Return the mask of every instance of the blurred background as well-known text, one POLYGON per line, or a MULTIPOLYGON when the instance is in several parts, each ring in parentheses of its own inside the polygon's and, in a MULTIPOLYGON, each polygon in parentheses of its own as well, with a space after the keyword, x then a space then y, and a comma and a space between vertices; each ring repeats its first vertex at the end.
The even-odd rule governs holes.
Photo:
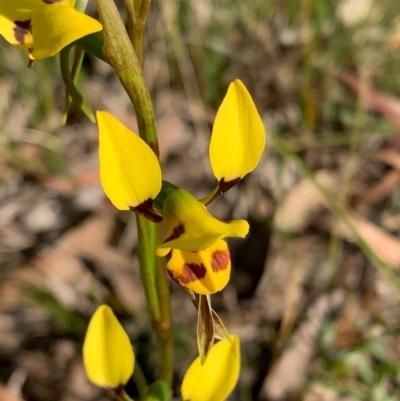
MULTIPOLYGON (((208 159, 208 144, 214 116, 230 82, 239 77, 251 92, 266 127, 268 146, 257 169, 210 207, 212 213, 223 219, 241 218, 249 220, 252 229, 247 239, 230 242, 234 262, 231 282, 223 292, 212 297, 213 304, 230 331, 242 337, 242 370, 240 382, 229 400, 392 401, 400 399, 400 3, 395 0, 268 0, 201 0, 154 0, 148 22, 145 73, 155 103, 164 178, 202 198, 215 186, 208 159)), ((135 215, 114 210, 98 184, 97 128, 74 109, 66 125, 60 126, 64 92, 56 58, 39 62, 27 70, 27 56, 0 40, 0 401, 42 401, 111 400, 111 395, 88 384, 82 367, 81 346, 89 318, 99 304, 108 303, 126 327, 148 380, 155 379, 157 356, 138 273, 135 215)), ((134 129, 137 122, 130 102, 108 64, 87 57, 79 86, 95 109, 106 110, 134 129)), ((175 388, 177 395, 184 372, 196 355, 196 313, 184 290, 171 282, 174 313, 175 363, 175 388)), ((95 16, 95 4, 89 3, 95 16)))

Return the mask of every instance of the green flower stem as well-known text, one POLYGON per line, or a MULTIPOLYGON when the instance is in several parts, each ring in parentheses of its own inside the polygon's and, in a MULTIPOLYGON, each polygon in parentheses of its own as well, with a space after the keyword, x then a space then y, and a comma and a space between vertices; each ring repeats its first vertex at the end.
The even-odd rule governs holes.
MULTIPOLYGON (((160 358, 161 362, 160 371, 160 377, 169 384, 172 384, 173 362, 173 342, 172 333, 170 291, 166 270, 166 263, 165 258, 156 257, 155 261, 156 265, 156 279, 157 291, 160 305, 161 319, 160 323, 156 329, 157 338, 160 346, 160 358)), ((143 46, 145 27, 146 22, 151 0, 143 0, 141 1, 135 0, 135 5, 137 18, 133 35, 132 42, 141 69, 143 65, 143 46)), ((162 242, 163 236, 163 229, 162 224, 157 224, 155 233, 156 245, 162 242)), ((138 119, 139 133, 146 132, 146 123, 140 116, 138 119)), ((147 224, 154 224, 148 221, 147 224)), ((137 235, 140 237, 140 233, 137 235)))
POLYGON ((132 102, 137 114, 138 121, 142 118, 143 122, 140 133, 141 137, 149 144, 157 156, 159 155, 157 136, 153 109, 149 92, 142 73, 141 67, 115 3, 111 0, 96 0, 98 9, 104 32, 104 44, 103 53, 108 62, 114 69, 132 102))
POLYGON ((143 67, 143 54, 144 38, 145 28, 147 17, 151 2, 151 0, 142 0, 139 7, 137 20, 134 26, 133 34, 131 38, 134 50, 137 56, 140 66, 143 67))
POLYGON ((125 8, 127 12, 127 29, 128 35, 132 44, 132 47, 134 44, 134 36, 136 21, 136 15, 135 8, 133 0, 124 0, 125 4, 125 8))
MULTIPOLYGON (((160 303, 161 319, 162 324, 157 332, 158 340, 161 346, 160 351, 161 364, 160 369, 160 377, 169 384, 172 384, 173 361, 173 347, 172 326, 170 294, 170 289, 167 277, 166 261, 164 257, 156 257, 156 279, 157 289, 160 303)), ((162 243, 162 236, 163 232, 162 228, 162 224, 157 224, 156 231, 157 237, 156 235, 157 244, 162 243)))
POLYGON ((60 61, 61 73, 65 86, 73 101, 88 118, 91 122, 96 122, 95 118, 90 105, 86 102, 82 96, 78 91, 75 86, 73 79, 70 72, 69 61, 71 46, 68 46, 60 51, 60 61))
POLYGON ((118 397, 119 400, 122 401, 134 401, 124 390, 118 397))
MULTIPOLYGON (((76 46, 74 50, 74 58, 71 73, 72 80, 75 87, 77 85, 83 61, 84 55, 84 51, 80 46, 76 46)), ((65 102, 64 108, 62 114, 62 124, 65 124, 67 120, 69 111, 72 104, 72 98, 67 89, 66 91, 65 102)))
MULTIPOLYGON (((113 0, 96 0, 101 21, 103 25, 104 39, 103 55, 114 69, 132 102, 136 112, 140 135, 153 150, 157 156, 159 155, 157 135, 153 108, 149 92, 142 73, 143 52, 136 54, 117 8, 113 0)), ((165 267, 158 259, 155 253, 155 248, 161 236, 162 227, 151 222, 142 216, 137 215, 138 241, 138 252, 141 276, 152 322, 158 340, 160 356, 160 377, 169 384, 171 384, 172 374, 172 346, 170 300, 168 285, 165 267)), ((134 4, 137 26, 139 18, 143 25, 142 32, 143 32, 150 0, 143 0, 140 4, 135 0, 134 4)), ((143 33, 139 37, 140 41, 135 45, 139 49, 143 49, 143 33)))
POLYGON ((75 9, 81 12, 85 12, 87 6, 88 0, 77 0, 75 4, 75 9))
POLYGON ((141 278, 145 293, 149 311, 153 325, 157 333, 159 327, 161 324, 161 309, 157 290, 156 275, 156 259, 157 257, 155 253, 156 239, 156 225, 148 220, 143 215, 136 214, 138 234, 138 255, 141 278))
POLYGON ((139 393, 140 398, 142 399, 146 393, 148 386, 147 381, 145 377, 142 369, 136 359, 133 375, 133 379, 135 383, 139 393))
POLYGON ((169 287, 166 275, 165 259, 157 257, 155 253, 155 247, 160 242, 161 226, 151 222, 143 216, 137 214, 138 242, 138 254, 141 278, 145 292, 153 327, 154 328, 159 346, 160 362, 160 378, 170 385, 172 380, 173 358, 173 345, 172 338, 171 317, 170 296, 169 287))

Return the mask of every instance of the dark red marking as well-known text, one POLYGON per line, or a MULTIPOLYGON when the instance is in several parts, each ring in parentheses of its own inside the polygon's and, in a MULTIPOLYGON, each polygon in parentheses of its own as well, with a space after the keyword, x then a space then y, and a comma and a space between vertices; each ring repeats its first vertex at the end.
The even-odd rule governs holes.
POLYGON ((172 234, 164 240, 164 243, 170 241, 174 240, 178 238, 183 234, 185 233, 185 229, 183 224, 181 224, 174 228, 172 234))
POLYGON ((52 4, 57 3, 63 0, 44 0, 42 1, 46 4, 52 4))
POLYGON ((200 264, 190 263, 188 264, 184 263, 182 272, 177 274, 178 273, 171 271, 173 270, 168 269, 169 274, 174 281, 181 285, 187 284, 203 278, 204 278, 207 272, 205 267, 202 263, 200 264))
POLYGON ((135 207, 131 207, 130 210, 141 214, 151 221, 154 222, 158 223, 162 221, 162 216, 158 215, 154 209, 153 206, 153 199, 150 198, 135 207))
POLYGON ((25 44, 25 38, 26 34, 30 32, 31 20, 27 20, 25 21, 14 21, 15 26, 13 30, 15 39, 21 44, 25 44))
POLYGON ((216 272, 225 270, 228 266, 230 262, 230 254, 228 250, 216 250, 211 256, 211 266, 214 272, 216 272))
POLYGON ((225 180, 223 177, 219 182, 219 190, 221 193, 221 194, 226 192, 227 191, 235 185, 241 180, 240 176, 239 178, 229 181, 225 181, 225 180))

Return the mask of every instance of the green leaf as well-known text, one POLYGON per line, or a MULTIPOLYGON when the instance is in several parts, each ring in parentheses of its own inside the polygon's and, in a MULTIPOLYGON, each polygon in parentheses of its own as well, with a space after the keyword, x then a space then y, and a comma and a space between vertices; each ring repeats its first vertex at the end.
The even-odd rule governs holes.
POLYGON ((169 193, 179 188, 173 184, 167 181, 162 180, 162 186, 161 190, 158 194, 154 201, 154 207, 158 210, 162 211, 165 198, 166 198, 169 193))
POLYGON ((157 380, 149 386, 144 397, 143 397, 142 401, 170 401, 172 398, 172 391, 168 384, 165 381, 161 380, 157 380))
POLYGON ((82 38, 75 42, 80 45, 86 52, 99 59, 103 61, 107 62, 103 54, 104 39, 104 35, 102 31, 93 33, 82 38))

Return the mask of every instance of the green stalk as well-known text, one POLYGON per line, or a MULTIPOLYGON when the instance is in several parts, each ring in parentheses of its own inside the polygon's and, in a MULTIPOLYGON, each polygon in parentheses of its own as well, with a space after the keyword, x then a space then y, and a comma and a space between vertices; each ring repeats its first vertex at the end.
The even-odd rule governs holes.
POLYGON ((136 13, 134 4, 133 0, 124 0, 125 4, 125 8, 127 12, 127 29, 128 35, 131 41, 133 47, 134 42, 133 38, 134 38, 135 27, 136 23, 136 13))
POLYGON ((157 288, 156 277, 156 259, 157 257, 155 253, 156 239, 156 225, 145 218, 144 216, 138 214, 136 215, 138 235, 138 255, 141 278, 145 293, 149 311, 152 321, 153 327, 158 331, 161 324, 161 310, 157 288))
MULTIPOLYGON (((74 50, 74 56, 73 63, 71 71, 71 76, 73 84, 76 86, 78 82, 84 56, 84 51, 80 46, 76 46, 74 50)), ((64 108, 62 114, 62 124, 65 124, 67 120, 69 111, 73 101, 71 96, 66 89, 65 102, 64 108)))
POLYGON ((158 147, 158 143, 153 109, 149 92, 142 73, 141 66, 136 55, 118 10, 112 0, 96 0, 101 21, 103 26, 104 38, 104 43, 103 54, 115 71, 132 102, 137 114, 138 120, 143 119, 143 128, 140 133, 141 137, 146 141, 157 155, 159 154, 158 147))
MULTIPOLYGON (((172 325, 170 291, 167 275, 166 262, 165 257, 156 257, 156 278, 157 290, 160 302, 161 321, 163 323, 157 332, 158 340, 161 346, 160 351, 161 364, 160 369, 160 377, 169 384, 172 384, 173 363, 173 348, 172 325)), ((160 223, 156 225, 156 240, 157 244, 161 243, 163 234, 162 224, 160 223)))
POLYGON ((145 396, 148 386, 147 381, 145 377, 142 369, 136 360, 133 375, 133 379, 138 390, 140 398, 141 400, 145 396))
MULTIPOLYGON (((150 0, 142 0, 137 11, 138 2, 134 2, 136 20, 134 29, 141 33, 138 38, 130 38, 113 0, 96 0, 101 21, 103 25, 104 43, 103 53, 109 63, 114 69, 132 102, 136 112, 140 135, 153 150, 155 154, 159 156, 157 134, 153 108, 149 92, 142 73, 143 55, 143 41, 145 24, 150 3, 150 0)), ((165 262, 155 255, 155 247, 161 240, 163 226, 154 224, 141 215, 137 215, 138 243, 138 253, 141 276, 152 322, 158 340, 160 359, 160 378, 170 385, 172 380, 172 364, 173 348, 171 322, 170 295, 165 266, 165 262)), ((129 0, 125 2, 130 7, 129 0)), ((133 11, 130 8, 131 17, 133 11)))
POLYGON ((151 0, 142 0, 139 8, 138 15, 136 22, 134 25, 134 30, 131 39, 133 47, 139 61, 140 66, 143 67, 143 56, 144 38, 145 28, 147 17, 151 2, 151 0))
POLYGON ((97 122, 95 118, 90 105, 84 99, 75 86, 74 81, 71 75, 69 64, 69 61, 71 46, 68 46, 60 51, 60 61, 61 73, 65 86, 73 101, 88 118, 94 123, 97 122))

